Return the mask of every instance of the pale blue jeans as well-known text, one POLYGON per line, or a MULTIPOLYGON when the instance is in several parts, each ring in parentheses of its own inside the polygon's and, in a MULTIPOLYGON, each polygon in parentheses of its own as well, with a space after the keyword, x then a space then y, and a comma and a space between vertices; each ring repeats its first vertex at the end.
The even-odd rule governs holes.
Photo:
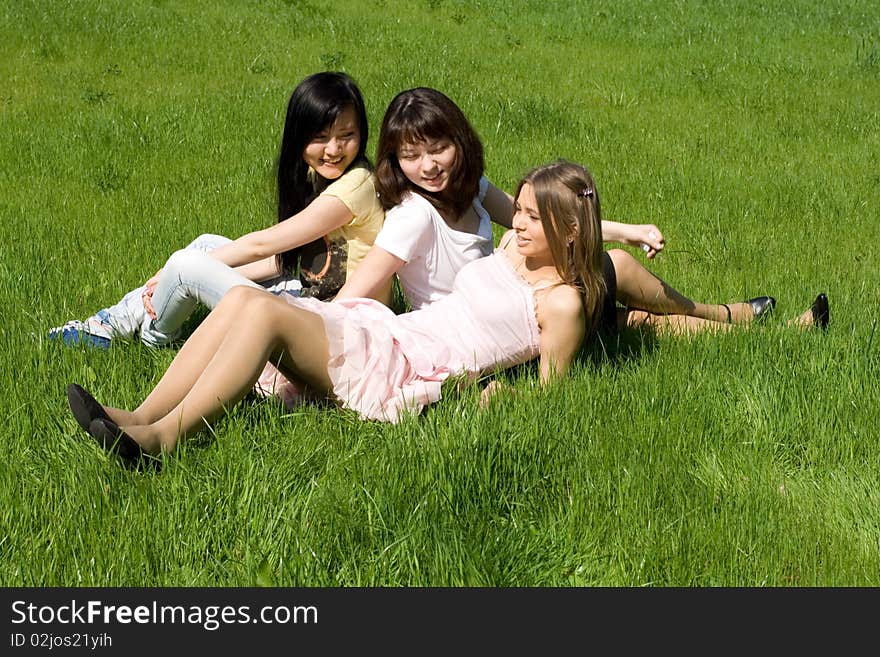
POLYGON ((181 328, 199 303, 212 310, 231 287, 245 285, 275 293, 286 292, 297 295, 301 289, 300 281, 292 276, 283 276, 257 284, 209 255, 210 251, 230 241, 227 237, 204 233, 183 249, 176 252, 167 260, 152 298, 153 306, 158 318, 152 320, 144 308, 142 297, 145 285, 130 291, 116 304, 100 311, 90 319, 98 320, 102 325, 112 327, 111 337, 133 338, 136 334, 148 346, 165 346, 179 337, 181 328))

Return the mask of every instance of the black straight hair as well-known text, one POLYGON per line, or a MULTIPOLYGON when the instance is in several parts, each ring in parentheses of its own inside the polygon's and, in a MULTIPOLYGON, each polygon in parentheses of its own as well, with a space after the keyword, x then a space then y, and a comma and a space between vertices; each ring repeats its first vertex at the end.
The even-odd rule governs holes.
MULTIPOLYGON (((356 114, 360 141, 357 155, 350 166, 358 163, 371 167, 366 148, 369 134, 365 103, 356 82, 344 72, 320 72, 311 75, 302 80, 293 91, 289 99, 278 159, 277 174, 278 222, 284 221, 302 210, 314 199, 318 192, 308 180, 308 167, 303 157, 306 146, 322 131, 330 127, 346 109, 352 108, 356 114)), ((282 269, 289 270, 295 267, 296 249, 277 255, 282 269)))

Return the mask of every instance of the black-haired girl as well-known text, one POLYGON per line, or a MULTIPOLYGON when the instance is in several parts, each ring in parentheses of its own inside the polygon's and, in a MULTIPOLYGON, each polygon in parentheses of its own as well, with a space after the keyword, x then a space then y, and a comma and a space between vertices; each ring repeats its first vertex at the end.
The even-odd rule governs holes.
MULTIPOLYGON (((113 339, 139 336, 143 343, 157 347, 175 339, 198 302, 213 309, 225 293, 235 285, 246 285, 323 299, 334 296, 367 253, 383 223, 384 211, 377 199, 371 163, 365 153, 369 133, 364 102, 356 83, 345 73, 323 72, 307 76, 294 90, 289 99, 277 166, 278 224, 231 240, 217 235, 203 235, 168 259, 164 267, 143 286, 129 292, 120 302, 81 322, 76 320, 52 330, 49 335, 70 344, 84 343, 107 348, 113 339)), ((380 295, 390 296, 390 283, 380 295)))

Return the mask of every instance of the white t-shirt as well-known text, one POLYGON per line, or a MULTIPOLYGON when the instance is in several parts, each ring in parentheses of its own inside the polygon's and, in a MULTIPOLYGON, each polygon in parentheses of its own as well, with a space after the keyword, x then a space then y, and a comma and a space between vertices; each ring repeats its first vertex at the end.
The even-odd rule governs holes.
POLYGON ((455 230, 450 227, 430 202, 418 194, 410 193, 396 206, 386 212, 384 224, 375 240, 376 245, 406 262, 397 274, 408 302, 414 310, 430 304, 446 296, 451 292, 456 274, 466 263, 491 254, 494 248, 490 215, 481 204, 488 187, 488 180, 484 177, 480 180, 478 196, 473 200, 472 205, 479 218, 478 233, 474 234, 455 230))

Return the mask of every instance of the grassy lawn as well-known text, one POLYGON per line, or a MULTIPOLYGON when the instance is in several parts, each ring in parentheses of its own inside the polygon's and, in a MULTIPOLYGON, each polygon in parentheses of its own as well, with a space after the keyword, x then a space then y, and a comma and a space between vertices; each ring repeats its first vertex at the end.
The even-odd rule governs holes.
POLYGON ((0 0, 0 377, 0 582, 5 586, 880 586, 880 378, 878 209, 880 202, 880 19, 875 0, 734 2, 621 0, 603 2, 342 0, 338 2, 133 0, 0 0), (274 222, 274 166, 288 95, 303 76, 322 69, 344 70, 359 82, 368 106, 372 153, 384 108, 397 91, 416 86, 436 86, 462 107, 485 142, 489 178, 509 191, 528 168, 561 157, 583 162, 596 177, 606 218, 660 225, 668 246, 648 267, 687 295, 702 301, 731 302, 769 293, 779 300, 775 317, 763 327, 680 339, 628 332, 612 344, 589 344, 570 378, 544 391, 533 391, 535 372, 527 367, 509 377, 519 392, 481 413, 476 388, 449 392, 421 416, 394 426, 358 421, 350 411, 305 409, 289 415, 273 403, 249 399, 201 439, 185 444, 158 473, 132 474, 104 455, 78 427, 67 409, 65 386, 79 381, 110 405, 139 404, 175 353, 122 343, 106 351, 66 348, 46 339, 48 328, 106 306, 151 275, 173 251, 205 231, 234 237, 274 222), (784 325, 824 290, 832 303, 828 332, 797 332, 784 325))

